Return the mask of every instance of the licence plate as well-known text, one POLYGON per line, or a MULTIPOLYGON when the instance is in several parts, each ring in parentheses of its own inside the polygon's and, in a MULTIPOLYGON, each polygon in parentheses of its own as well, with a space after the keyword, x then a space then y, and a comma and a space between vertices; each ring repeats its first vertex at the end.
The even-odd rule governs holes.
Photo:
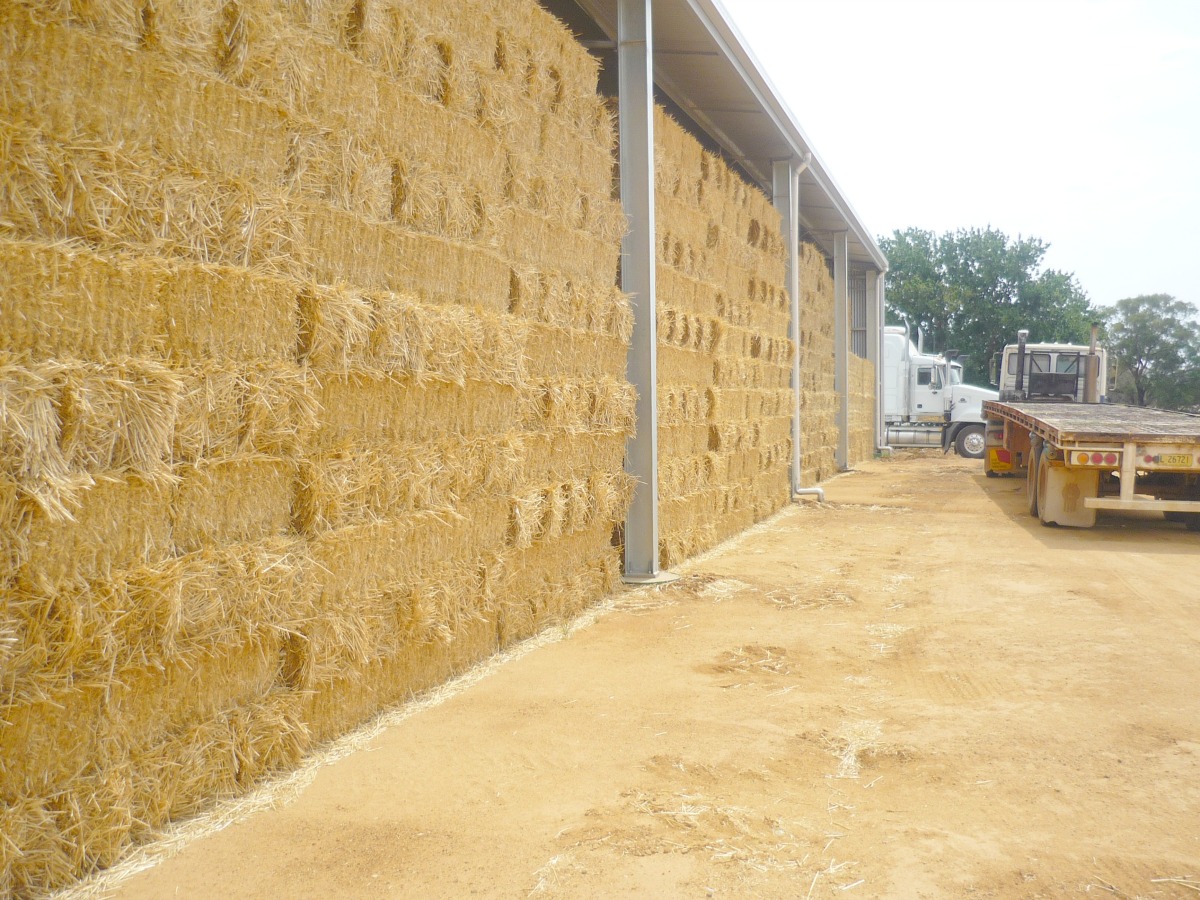
POLYGON ((1159 461, 1161 465, 1180 466, 1191 467, 1194 458, 1189 454, 1162 454, 1159 461))

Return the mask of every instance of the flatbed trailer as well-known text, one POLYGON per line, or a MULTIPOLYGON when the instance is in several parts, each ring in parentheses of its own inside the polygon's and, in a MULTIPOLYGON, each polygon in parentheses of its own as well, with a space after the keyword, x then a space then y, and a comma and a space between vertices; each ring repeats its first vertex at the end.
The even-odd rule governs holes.
POLYGON ((1095 524, 1097 510, 1141 510, 1162 512, 1169 520, 1185 523, 1191 530, 1200 530, 1200 415, 1113 404, 1031 400, 1027 401, 985 401, 982 411, 986 422, 984 464, 988 476, 1026 473, 1029 511, 1044 523, 1088 528, 1095 524))

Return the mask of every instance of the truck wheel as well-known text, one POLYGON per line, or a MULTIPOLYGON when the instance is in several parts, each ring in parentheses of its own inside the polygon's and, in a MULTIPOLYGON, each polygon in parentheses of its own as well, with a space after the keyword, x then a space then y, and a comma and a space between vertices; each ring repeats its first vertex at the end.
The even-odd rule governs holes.
POLYGON ((962 457, 974 459, 982 459, 985 451, 985 441, 983 425, 972 425, 963 428, 958 432, 955 443, 957 454, 962 457))

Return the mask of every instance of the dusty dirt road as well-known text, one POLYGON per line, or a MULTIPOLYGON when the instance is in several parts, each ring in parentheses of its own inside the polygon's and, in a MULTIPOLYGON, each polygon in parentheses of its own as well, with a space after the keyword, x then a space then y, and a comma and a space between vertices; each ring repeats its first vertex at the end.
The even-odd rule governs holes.
POLYGON ((1091 532, 1044 528, 1024 514, 1023 480, 983 479, 979 465, 933 451, 870 463, 827 484, 827 504, 800 503, 727 547, 687 565, 675 586, 625 593, 613 611, 504 666, 467 690, 377 736, 368 748, 324 769, 298 800, 189 845, 180 855, 121 884, 120 898, 201 897, 815 897, 1195 897, 1200 890, 1200 536, 1156 518, 1107 517, 1091 532))

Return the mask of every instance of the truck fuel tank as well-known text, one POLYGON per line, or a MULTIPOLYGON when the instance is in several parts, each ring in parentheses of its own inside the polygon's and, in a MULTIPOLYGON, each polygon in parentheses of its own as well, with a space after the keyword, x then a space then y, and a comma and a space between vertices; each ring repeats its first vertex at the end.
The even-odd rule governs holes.
POLYGON ((943 429, 940 425, 928 427, 914 427, 889 425, 887 429, 887 441, 891 446, 925 447, 942 448, 942 441, 943 429))

